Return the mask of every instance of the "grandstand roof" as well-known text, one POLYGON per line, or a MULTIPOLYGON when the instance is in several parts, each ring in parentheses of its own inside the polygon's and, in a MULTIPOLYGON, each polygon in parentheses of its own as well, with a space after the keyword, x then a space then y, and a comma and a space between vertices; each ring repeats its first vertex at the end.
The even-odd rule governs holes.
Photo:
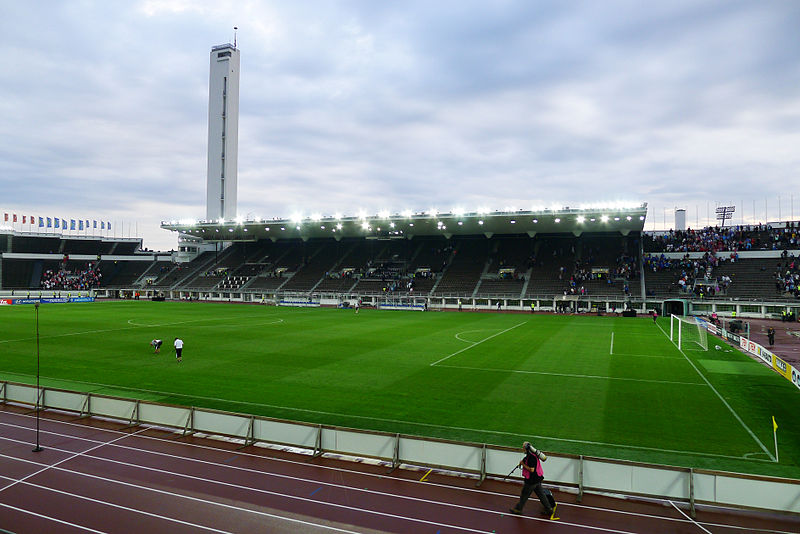
POLYGON ((325 216, 287 219, 219 221, 162 221, 161 228, 210 241, 254 241, 265 239, 362 237, 366 238, 399 239, 415 236, 443 235, 449 238, 454 235, 503 234, 574 233, 619 231, 622 235, 643 231, 648 204, 644 203, 636 207, 612 207, 605 209, 549 209, 534 211, 498 211, 483 213, 438 213, 424 212, 344 217, 325 216))

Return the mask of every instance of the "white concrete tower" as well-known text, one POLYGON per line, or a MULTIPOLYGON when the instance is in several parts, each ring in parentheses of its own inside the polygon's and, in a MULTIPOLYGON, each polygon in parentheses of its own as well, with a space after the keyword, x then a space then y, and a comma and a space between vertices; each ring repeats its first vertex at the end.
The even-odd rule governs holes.
POLYGON ((239 51, 235 45, 227 44, 213 47, 210 56, 208 133, 207 198, 207 220, 234 220, 237 215, 237 171, 238 149, 239 85, 239 51))

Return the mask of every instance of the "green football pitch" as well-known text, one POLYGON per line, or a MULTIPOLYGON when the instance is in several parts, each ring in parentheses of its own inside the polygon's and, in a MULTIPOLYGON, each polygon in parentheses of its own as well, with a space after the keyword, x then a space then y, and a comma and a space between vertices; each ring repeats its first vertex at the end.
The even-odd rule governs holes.
MULTIPOLYGON (((40 371, 43 386, 246 413, 316 423, 516 447, 526 438, 545 451, 624 459, 653 463, 800 478, 800 391, 780 376, 718 340, 709 338, 710 351, 687 347, 681 351, 669 340, 669 319, 631 318, 563 315, 387 311, 296 308, 210 303, 124 301, 74 304, 44 304, 39 309, 40 371), (171 344, 176 335, 185 341, 183 363, 177 363, 171 344), (778 422, 779 463, 775 461, 772 415, 778 422), (154 354, 149 344, 154 337, 165 340, 160 354, 154 354)), ((35 311, 33 305, 0 306, 0 379, 35 384, 36 362, 35 311)))

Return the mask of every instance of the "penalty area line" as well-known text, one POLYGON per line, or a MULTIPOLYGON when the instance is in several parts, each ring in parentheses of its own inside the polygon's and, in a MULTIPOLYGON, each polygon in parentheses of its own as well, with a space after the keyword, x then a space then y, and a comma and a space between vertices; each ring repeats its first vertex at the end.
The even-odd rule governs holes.
POLYGON ((434 362, 428 365, 434 366, 450 358, 476 346, 482 343, 500 335, 516 328, 528 322, 527 320, 520 323, 488 337, 469 346, 459 350, 434 362))
MULTIPOLYGON (((714 393, 739 423, 769 457, 773 462, 777 461, 776 459, 755 434, 747 425, 725 399, 710 382, 689 357, 685 353, 682 349, 680 349, 674 341, 670 339, 673 344, 684 357, 685 359, 706 384, 714 393)), ((657 323, 658 327, 668 340, 670 335, 657 323)))

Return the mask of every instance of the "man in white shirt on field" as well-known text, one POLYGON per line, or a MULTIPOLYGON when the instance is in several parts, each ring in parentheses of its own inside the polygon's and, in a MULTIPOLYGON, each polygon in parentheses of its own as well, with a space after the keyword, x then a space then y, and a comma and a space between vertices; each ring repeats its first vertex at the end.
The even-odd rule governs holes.
POLYGON ((174 345, 176 353, 176 359, 179 364, 182 360, 182 351, 184 343, 182 339, 176 337, 174 341, 174 345))

